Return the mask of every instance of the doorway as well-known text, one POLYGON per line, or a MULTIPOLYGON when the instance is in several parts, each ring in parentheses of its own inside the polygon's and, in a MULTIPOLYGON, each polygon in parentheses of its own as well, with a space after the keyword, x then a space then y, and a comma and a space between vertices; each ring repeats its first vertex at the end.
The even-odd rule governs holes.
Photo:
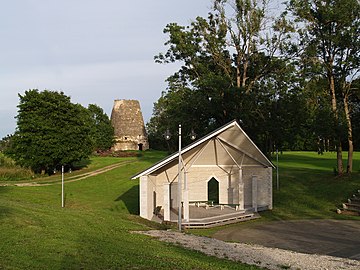
POLYGON ((139 151, 143 151, 143 144, 141 143, 139 144, 138 145, 138 149, 139 151))
POLYGON ((208 189, 208 201, 211 201, 216 204, 219 204, 219 183, 214 177, 209 180, 207 185, 208 189))

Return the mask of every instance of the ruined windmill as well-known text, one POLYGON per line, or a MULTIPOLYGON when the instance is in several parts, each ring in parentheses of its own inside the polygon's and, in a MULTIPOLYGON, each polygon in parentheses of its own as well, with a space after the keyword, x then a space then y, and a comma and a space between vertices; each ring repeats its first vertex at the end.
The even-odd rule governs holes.
POLYGON ((116 142, 113 147, 113 151, 126 150, 140 150, 140 151, 149 149, 149 145, 139 101, 135 100, 115 100, 111 115, 111 121, 114 128, 115 138, 116 142))

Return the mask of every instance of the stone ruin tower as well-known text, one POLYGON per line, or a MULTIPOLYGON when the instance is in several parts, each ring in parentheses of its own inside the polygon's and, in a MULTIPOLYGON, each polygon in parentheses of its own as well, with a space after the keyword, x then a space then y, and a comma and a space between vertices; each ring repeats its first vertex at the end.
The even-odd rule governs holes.
POLYGON ((112 148, 114 151, 125 150, 140 150, 140 151, 149 149, 149 145, 142 114, 139 101, 135 100, 115 100, 111 115, 111 121, 114 128, 115 138, 116 142, 112 148))

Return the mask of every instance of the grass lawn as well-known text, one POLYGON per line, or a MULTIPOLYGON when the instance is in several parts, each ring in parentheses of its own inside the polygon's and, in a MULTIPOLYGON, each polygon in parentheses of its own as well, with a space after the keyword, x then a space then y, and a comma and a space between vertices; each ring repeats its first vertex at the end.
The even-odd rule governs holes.
MULTIPOLYGON (((258 269, 258 268, 212 257, 153 239, 146 236, 130 233, 135 230, 145 230, 154 225, 138 217, 138 181, 131 181, 129 177, 149 166, 164 156, 162 152, 149 152, 134 162, 105 173, 79 181, 65 184, 66 202, 66 207, 61 209, 61 186, 57 184, 48 186, 25 187, 7 186, 0 186, 0 269, 258 269)), ((97 158, 93 159, 87 170, 103 167, 118 162, 119 158, 97 158)), ((66 173, 65 179, 71 175, 66 173)), ((55 174, 54 179, 61 176, 55 174)))
MULTIPOLYGON (((148 152, 141 158, 93 158, 87 168, 72 174, 66 174, 65 179, 86 172, 124 161, 134 161, 108 172, 79 181, 65 184, 66 200, 66 207, 61 209, 61 188, 59 184, 31 187, 0 186, 0 269, 258 269, 254 267, 206 256, 198 252, 191 251, 141 235, 130 233, 135 230, 145 230, 156 226, 161 227, 138 217, 139 201, 138 181, 131 181, 130 177, 164 157, 163 152, 148 152)), ((275 220, 333 218, 342 219, 356 219, 360 221, 360 217, 352 217, 337 215, 334 210, 360 187, 360 154, 355 152, 354 171, 351 177, 336 178, 332 172, 335 165, 335 153, 327 153, 320 155, 309 152, 286 152, 279 157, 280 191, 276 190, 276 176, 274 170, 274 209, 263 213, 260 220, 236 224, 228 226, 250 226, 255 222, 270 222, 275 220)), ((211 236, 222 227, 206 230, 190 230, 193 233, 211 236)), ((35 181, 53 182, 60 180, 60 174, 35 181)))
MULTIPOLYGON (((360 153, 354 153, 354 166, 352 176, 335 177, 334 168, 336 168, 336 153, 324 153, 322 156, 312 152, 287 152, 279 157, 279 175, 280 189, 276 190, 276 176, 274 173, 274 210, 266 214, 266 217, 274 219, 291 219, 334 218, 341 219, 350 217, 336 214, 336 209, 356 192, 360 187, 360 153)), ((344 160, 344 167, 346 167, 346 161, 344 160)), ((359 220, 359 216, 354 218, 359 220)))

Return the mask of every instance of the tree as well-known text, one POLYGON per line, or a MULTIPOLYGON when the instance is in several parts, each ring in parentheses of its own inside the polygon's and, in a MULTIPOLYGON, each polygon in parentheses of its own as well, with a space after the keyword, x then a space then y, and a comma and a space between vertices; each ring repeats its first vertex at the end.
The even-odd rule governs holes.
POLYGON ((349 153, 347 170, 351 173, 352 167, 352 154, 353 150, 352 133, 352 127, 349 104, 349 98, 351 86, 351 81, 359 71, 360 33, 360 3, 356 0, 291 0, 288 5, 288 8, 299 22, 298 30, 300 41, 301 52, 300 57, 301 57, 305 67, 311 67, 306 70, 311 72, 311 76, 315 76, 320 75, 327 79, 327 86, 329 93, 331 104, 331 108, 334 121, 333 128, 336 135, 337 147, 337 166, 339 175, 343 174, 343 169, 342 154, 340 108, 344 108, 348 132, 349 153))
POLYGON ((9 135, 7 135, 0 140, 0 152, 7 152, 5 151, 11 147, 11 146, 13 135, 7 134, 9 135))
POLYGON ((41 92, 37 90, 27 90, 24 95, 19 95, 20 101, 18 106, 17 127, 14 135, 12 139, 12 146, 8 153, 18 164, 25 167, 29 167, 36 172, 46 172, 51 173, 53 169, 58 166, 67 164, 71 165, 74 161, 78 161, 89 156, 92 150, 92 142, 89 134, 91 131, 91 118, 88 110, 80 105, 71 103, 70 98, 66 96, 63 92, 58 92, 46 90, 41 92))
MULTIPOLYGON (((360 78, 357 79, 352 82, 352 90, 351 90, 354 94, 350 96, 350 100, 351 114, 350 116, 354 124, 355 123, 360 123, 360 78)), ((356 149, 353 149, 359 151, 360 149, 360 126, 358 125, 354 125, 353 127, 354 129, 354 133, 353 131, 354 137, 354 144, 356 149)))
MULTIPOLYGON (((176 132, 176 125, 181 122, 186 129, 196 128, 199 135, 218 127, 233 119, 239 120, 249 135, 254 137, 264 145, 270 151, 273 139, 264 133, 270 134, 270 130, 264 128, 272 128, 265 123, 274 119, 269 119, 269 109, 274 108, 273 104, 279 101, 282 96, 288 95, 291 91, 285 90, 286 82, 277 81, 291 78, 285 74, 292 69, 281 52, 286 49, 286 41, 292 29, 283 16, 277 19, 270 26, 266 10, 268 1, 241 0, 214 0, 212 9, 209 13, 207 18, 198 17, 188 26, 180 26, 175 23, 168 24, 163 31, 169 35, 169 40, 165 43, 168 47, 167 53, 161 53, 155 57, 155 62, 162 63, 181 62, 182 66, 176 73, 168 78, 169 87, 156 104, 153 116, 148 126, 150 137, 160 136, 166 128, 171 128, 172 132, 176 132), (275 88, 280 85, 279 89, 275 88)), ((270 114, 270 117, 277 117, 276 114, 270 114)))
POLYGON ((102 151, 110 149, 114 143, 114 129, 108 116, 104 113, 103 109, 98 106, 94 104, 89 104, 88 109, 90 113, 92 121, 92 128, 90 133, 93 143, 93 151, 102 151))

